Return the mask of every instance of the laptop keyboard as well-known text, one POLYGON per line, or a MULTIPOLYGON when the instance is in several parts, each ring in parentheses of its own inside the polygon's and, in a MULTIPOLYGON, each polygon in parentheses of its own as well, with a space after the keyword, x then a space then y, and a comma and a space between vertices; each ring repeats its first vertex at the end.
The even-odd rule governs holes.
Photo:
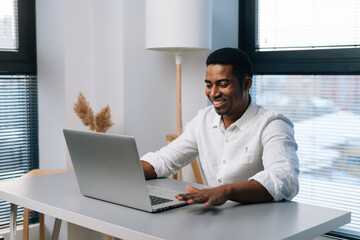
POLYGON ((151 204, 152 206, 168 202, 172 201, 174 200, 164 198, 151 195, 150 196, 151 204))

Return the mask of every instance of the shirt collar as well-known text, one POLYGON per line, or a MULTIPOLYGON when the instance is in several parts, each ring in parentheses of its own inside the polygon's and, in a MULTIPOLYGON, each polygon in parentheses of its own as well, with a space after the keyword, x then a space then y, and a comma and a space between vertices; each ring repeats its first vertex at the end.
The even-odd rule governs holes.
MULTIPOLYGON (((231 125, 234 125, 240 129, 246 128, 248 122, 253 118, 256 113, 258 107, 256 103, 252 99, 250 95, 250 103, 248 107, 242 116, 235 122, 231 125)), ((214 118, 212 126, 214 128, 220 128, 223 124, 221 120, 221 116, 217 114, 216 115, 214 118)))
POLYGON ((220 128, 221 124, 221 116, 217 114, 216 114, 213 121, 212 127, 215 128, 220 128))

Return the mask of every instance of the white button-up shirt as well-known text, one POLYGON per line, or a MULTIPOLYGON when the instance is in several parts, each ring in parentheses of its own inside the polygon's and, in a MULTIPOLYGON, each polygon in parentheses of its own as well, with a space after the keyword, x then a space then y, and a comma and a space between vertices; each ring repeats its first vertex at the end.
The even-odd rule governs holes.
POLYGON ((226 129, 220 117, 211 106, 199 111, 196 117, 187 124, 183 133, 175 140, 168 145, 155 152, 150 152, 141 158, 153 166, 158 177, 165 177, 176 172, 199 156, 199 162, 203 172, 206 183, 211 186, 216 186, 253 179, 262 184, 276 201, 284 199, 291 200, 297 193, 299 189, 298 177, 299 171, 299 165, 296 153, 297 147, 294 137, 293 125, 289 119, 278 113, 264 109, 252 101, 241 118, 226 129))

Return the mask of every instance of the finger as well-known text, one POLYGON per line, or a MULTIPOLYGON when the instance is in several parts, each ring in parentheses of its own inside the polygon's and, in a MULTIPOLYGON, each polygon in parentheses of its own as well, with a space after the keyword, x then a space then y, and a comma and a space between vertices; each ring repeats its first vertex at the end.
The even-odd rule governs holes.
POLYGON ((205 204, 206 207, 216 206, 219 205, 218 200, 217 198, 212 198, 208 199, 208 200, 205 204))
POLYGON ((177 199, 180 201, 184 200, 182 196, 180 194, 176 194, 175 197, 177 199))
POLYGON ((181 200, 185 201, 195 197, 196 196, 194 196, 191 194, 178 194, 174 196, 179 200, 181 200))
POLYGON ((187 203, 190 204, 196 204, 203 203, 207 202, 208 199, 206 197, 202 196, 200 197, 195 197, 187 200, 187 203))
POLYGON ((185 187, 188 192, 190 193, 194 193, 199 191, 199 189, 189 186, 187 186, 185 187))
POLYGON ((190 198, 185 195, 187 194, 176 194, 175 197, 177 200, 182 201, 188 201, 189 199, 190 198))
MULTIPOLYGON (((176 194, 175 197, 179 200, 187 200, 189 196, 190 195, 186 193, 182 193, 180 194, 176 194)), ((199 191, 200 190, 193 187, 187 186, 185 186, 186 190, 191 194, 191 193, 195 193, 199 191)))

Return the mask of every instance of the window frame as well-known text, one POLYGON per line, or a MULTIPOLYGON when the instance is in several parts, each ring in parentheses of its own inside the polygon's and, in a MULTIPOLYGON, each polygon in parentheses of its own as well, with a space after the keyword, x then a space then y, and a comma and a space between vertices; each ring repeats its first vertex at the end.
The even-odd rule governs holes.
POLYGON ((37 71, 36 62, 36 33, 35 24, 36 26, 35 17, 35 0, 18 0, 18 51, 0 51, 0 74, 23 74, 36 75, 37 71))
POLYGON ((248 54, 254 65, 254 74, 327 74, 331 75, 344 74, 360 74, 360 48, 340 49, 303 50, 287 51, 280 51, 258 52, 255 50, 256 30, 256 0, 239 0, 239 48, 243 49, 248 54))

